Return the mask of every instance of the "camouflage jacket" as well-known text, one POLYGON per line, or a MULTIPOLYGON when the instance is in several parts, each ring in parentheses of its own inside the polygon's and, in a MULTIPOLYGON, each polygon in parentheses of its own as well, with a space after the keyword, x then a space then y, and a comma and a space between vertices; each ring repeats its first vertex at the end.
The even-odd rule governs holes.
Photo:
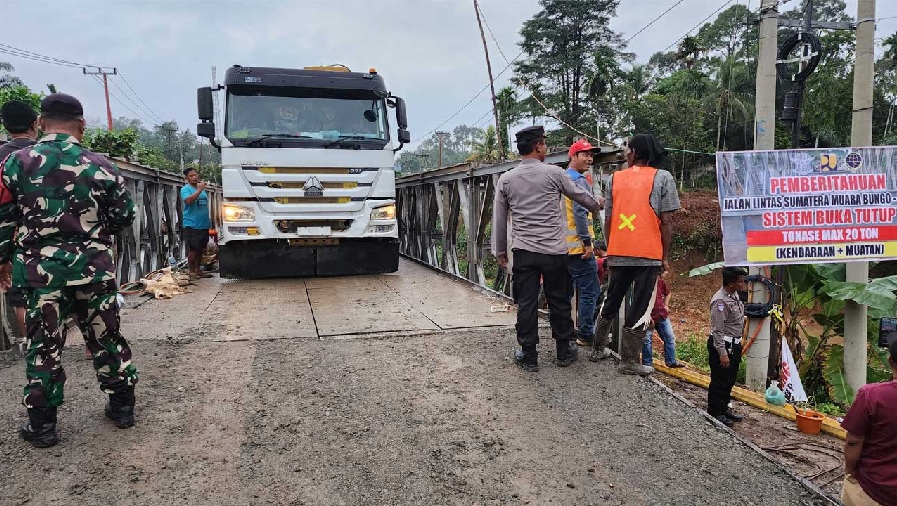
POLYGON ((115 266, 112 253, 113 235, 131 224, 135 215, 135 206, 124 185, 119 169, 109 160, 82 147, 73 136, 53 133, 44 137, 35 146, 15 152, 3 163, 0 190, 0 263, 13 261, 13 286, 54 288, 92 283, 115 279, 115 266))

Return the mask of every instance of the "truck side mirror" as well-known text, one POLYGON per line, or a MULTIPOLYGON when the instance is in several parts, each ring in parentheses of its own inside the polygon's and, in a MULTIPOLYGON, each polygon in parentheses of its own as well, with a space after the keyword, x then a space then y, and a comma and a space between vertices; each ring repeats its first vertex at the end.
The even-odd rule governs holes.
POLYGON ((196 132, 197 136, 207 138, 213 141, 216 134, 214 123, 210 122, 205 122, 197 124, 196 132))
POLYGON ((401 97, 396 97, 396 113, 397 123, 400 130, 404 130, 408 128, 407 115, 405 102, 401 97))
POLYGON ((411 138, 410 133, 408 130, 401 128, 398 131, 398 139, 400 143, 406 144, 411 142, 411 138))
POLYGON ((203 87, 197 89, 197 107, 199 120, 203 122, 212 122, 214 119, 214 107, 211 87, 203 87))

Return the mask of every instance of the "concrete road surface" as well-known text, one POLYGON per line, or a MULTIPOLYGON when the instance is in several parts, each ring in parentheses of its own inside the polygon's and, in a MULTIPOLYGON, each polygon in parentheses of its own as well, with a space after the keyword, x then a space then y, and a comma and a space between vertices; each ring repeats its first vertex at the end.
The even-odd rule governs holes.
POLYGON ((564 370, 553 365, 553 342, 544 334, 539 374, 525 374, 512 363, 514 312, 492 312, 501 303, 414 264, 403 263, 399 274, 353 278, 257 281, 200 280, 194 292, 166 301, 150 301, 123 311, 123 328, 133 347, 139 372, 137 426, 121 431, 102 417, 103 395, 97 388, 89 362, 82 358, 80 337, 71 337, 65 360, 69 381, 59 419, 60 445, 39 451, 19 440, 15 429, 25 417, 20 401, 25 364, 15 353, 0 353, 0 504, 164 505, 169 504, 229 505, 556 504, 671 504, 827 504, 821 498, 759 454, 650 381, 616 374, 611 363, 579 362, 564 370))

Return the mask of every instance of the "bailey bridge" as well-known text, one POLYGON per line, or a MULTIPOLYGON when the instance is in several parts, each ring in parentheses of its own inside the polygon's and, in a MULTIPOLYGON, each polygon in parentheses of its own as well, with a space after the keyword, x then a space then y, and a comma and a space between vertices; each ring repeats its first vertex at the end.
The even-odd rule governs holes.
MULTIPOLYGON (((486 166, 461 165, 397 179, 403 260, 397 273, 358 277, 260 280, 199 279, 191 292, 164 301, 129 295, 121 315, 123 333, 131 343, 140 373, 136 427, 119 431, 101 416, 103 403, 77 333, 68 337, 66 403, 60 413, 61 444, 41 452, 18 440, 13 428, 24 416, 19 404, 25 364, 15 351, 0 353, 0 400, 5 428, 0 434, 0 504, 334 504, 778 504, 830 504, 819 491, 655 381, 616 374, 612 361, 595 364, 583 359, 568 368, 555 368, 550 331, 542 329, 541 372, 528 375, 513 364, 515 310, 507 297, 508 280, 493 268, 487 250, 491 199, 496 178, 513 163, 486 166)), ((177 189, 181 178, 120 161, 141 213, 134 226, 117 240, 119 280, 133 280, 166 264, 167 256, 179 254, 177 189)), ((561 154, 548 161, 563 162, 561 154)))

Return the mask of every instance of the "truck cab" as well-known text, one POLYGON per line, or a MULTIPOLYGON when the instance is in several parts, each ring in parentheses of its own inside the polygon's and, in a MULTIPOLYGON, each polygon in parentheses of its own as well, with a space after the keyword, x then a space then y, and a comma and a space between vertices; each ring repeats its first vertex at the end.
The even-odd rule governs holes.
POLYGON ((384 273, 398 270, 398 229, 396 217, 394 155, 409 139, 404 101, 389 92, 382 77, 374 69, 360 74, 341 66, 294 69, 234 66, 228 69, 220 86, 198 89, 199 135, 206 137, 221 151, 222 175, 222 206, 219 226, 219 259, 221 276, 246 278, 384 273), (215 133, 213 92, 223 99, 221 136, 215 133), (391 132, 388 109, 395 109, 398 130, 391 132))

